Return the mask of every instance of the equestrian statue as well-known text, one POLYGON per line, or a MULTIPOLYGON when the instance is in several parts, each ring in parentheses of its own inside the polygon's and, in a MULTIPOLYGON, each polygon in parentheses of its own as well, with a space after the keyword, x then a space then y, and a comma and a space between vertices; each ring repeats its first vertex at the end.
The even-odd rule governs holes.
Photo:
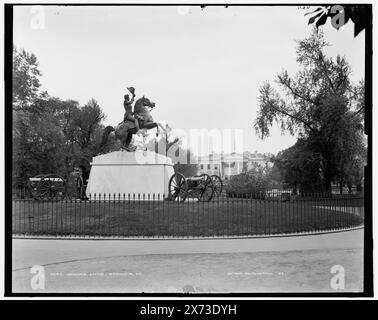
POLYGON ((123 121, 114 128, 113 126, 107 126, 104 130, 102 138, 102 146, 104 146, 110 133, 114 131, 115 137, 121 141, 122 145, 121 149, 131 152, 136 150, 136 146, 130 145, 133 135, 144 131, 145 132, 150 129, 157 128, 157 137, 159 134, 159 127, 165 130, 161 123, 154 122, 150 112, 155 107, 155 103, 151 101, 146 97, 142 97, 135 101, 134 110, 133 112, 132 107, 135 97, 135 90, 132 86, 128 88, 129 93, 124 95, 124 103, 123 103, 125 111, 123 121))

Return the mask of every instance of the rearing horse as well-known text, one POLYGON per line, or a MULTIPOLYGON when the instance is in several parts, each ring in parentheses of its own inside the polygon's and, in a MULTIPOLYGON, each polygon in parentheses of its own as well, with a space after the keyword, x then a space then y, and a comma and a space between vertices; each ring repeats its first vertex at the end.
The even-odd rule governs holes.
MULTIPOLYGON (((129 147, 133 135, 137 133, 137 131, 134 122, 129 120, 119 123, 115 128, 111 126, 107 126, 104 131, 102 138, 102 147, 106 142, 110 133, 114 130, 116 138, 120 140, 122 144, 122 148, 128 151, 132 151, 136 150, 129 147)), ((155 103, 150 101, 149 99, 143 96, 135 102, 134 108, 134 112, 137 116, 136 117, 138 120, 140 129, 150 129, 157 128, 157 136, 159 133, 159 127, 164 128, 160 123, 154 122, 150 112, 155 106, 155 103)))

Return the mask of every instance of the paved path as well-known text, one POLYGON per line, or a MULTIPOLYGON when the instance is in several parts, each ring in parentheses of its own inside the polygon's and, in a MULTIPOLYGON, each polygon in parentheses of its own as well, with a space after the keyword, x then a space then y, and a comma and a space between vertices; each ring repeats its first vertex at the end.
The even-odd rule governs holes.
POLYGON ((46 281, 45 291, 53 292, 212 292, 333 291, 330 287, 331 269, 333 265, 341 265, 345 268, 346 278, 344 291, 362 291, 363 251, 363 229, 352 231, 306 236, 247 239, 181 240, 59 240, 13 239, 13 275, 14 291, 33 291, 30 287, 30 266, 41 265, 45 267, 46 281))

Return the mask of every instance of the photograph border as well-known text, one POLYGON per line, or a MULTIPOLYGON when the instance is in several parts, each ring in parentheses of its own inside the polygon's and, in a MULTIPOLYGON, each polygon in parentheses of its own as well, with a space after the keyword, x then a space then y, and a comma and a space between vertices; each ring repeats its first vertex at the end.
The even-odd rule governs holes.
POLYGON ((316 3, 288 3, 284 4, 276 3, 230 4, 172 3, 163 3, 159 4, 147 3, 130 3, 126 4, 114 3, 21 3, 12 4, 4 3, 4 59, 5 99, 4 104, 5 138, 5 151, 4 155, 5 165, 5 206, 4 210, 5 228, 5 264, 4 293, 6 297, 136 297, 140 298, 163 297, 196 298, 207 297, 212 298, 216 297, 227 298, 268 297, 287 297, 291 298, 300 297, 373 297, 373 237, 372 214, 372 112, 373 105, 372 94, 372 4, 364 4, 356 3, 356 5, 363 5, 368 7, 369 17, 365 31, 365 132, 368 141, 367 152, 367 164, 365 168, 364 190, 365 194, 364 247, 363 292, 302 292, 242 293, 195 293, 191 294, 179 293, 92 293, 85 292, 79 293, 41 293, 37 292, 19 293, 12 292, 12 190, 12 107, 12 76, 13 28, 13 7, 38 5, 47 6, 176 6, 180 5, 201 6, 265 6, 308 6, 325 5, 316 3))

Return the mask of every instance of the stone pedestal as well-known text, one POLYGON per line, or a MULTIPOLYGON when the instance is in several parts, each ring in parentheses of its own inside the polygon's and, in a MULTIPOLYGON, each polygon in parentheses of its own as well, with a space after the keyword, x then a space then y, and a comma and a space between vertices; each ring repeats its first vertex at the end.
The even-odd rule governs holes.
POLYGON ((150 151, 138 150, 134 152, 119 151, 97 156, 93 158, 91 165, 91 169, 86 191, 87 196, 93 199, 95 193, 97 198, 100 193, 102 198, 105 193, 107 198, 110 193, 111 197, 125 194, 126 197, 140 194, 140 196, 150 194, 151 198, 153 194, 160 194, 160 200, 164 193, 166 197, 168 193, 168 184, 170 177, 174 174, 173 164, 170 158, 150 151))

